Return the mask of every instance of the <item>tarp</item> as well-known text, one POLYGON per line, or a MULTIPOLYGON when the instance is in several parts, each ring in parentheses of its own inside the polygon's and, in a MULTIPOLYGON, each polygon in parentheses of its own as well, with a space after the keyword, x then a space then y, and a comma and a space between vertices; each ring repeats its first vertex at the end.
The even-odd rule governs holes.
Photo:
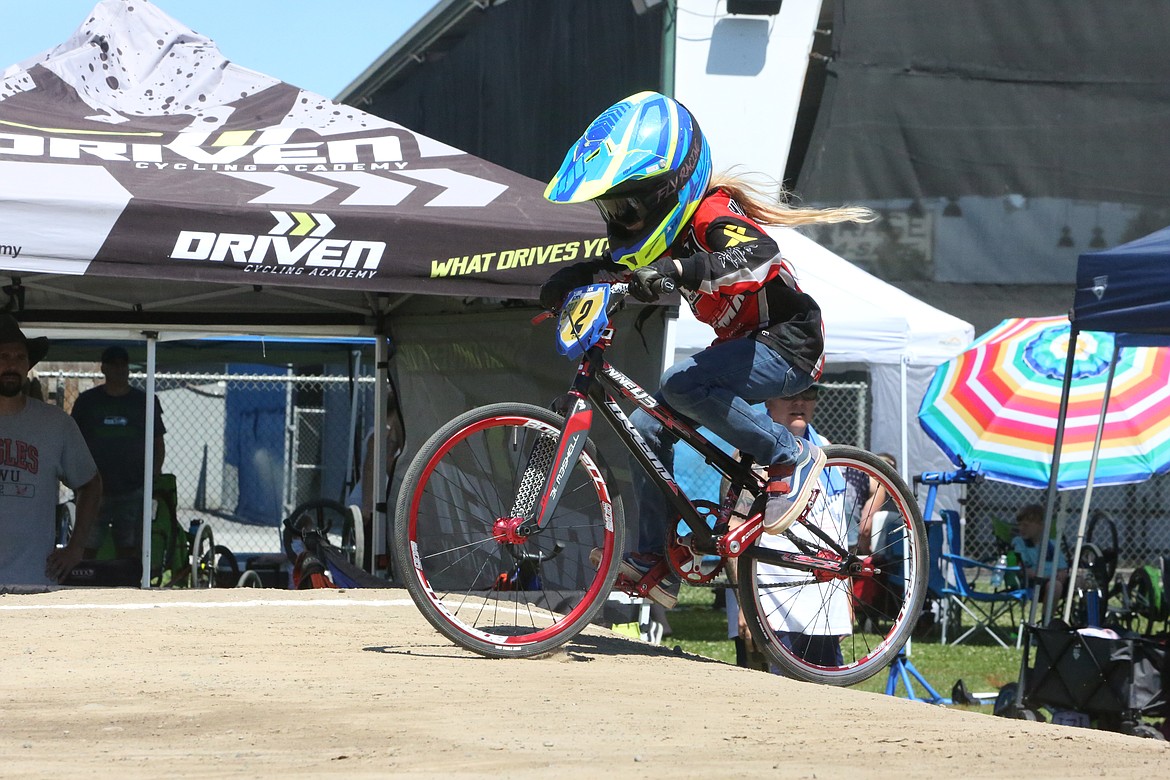
MULTIPOLYGON (((913 421, 913 414, 930 380, 934 366, 963 351, 975 337, 972 325, 934 308, 871 275, 795 230, 768 226, 767 231, 777 241, 786 260, 793 266, 802 289, 812 295, 822 308, 826 332, 826 364, 830 367, 847 363, 863 363, 870 367, 874 408, 870 448, 899 454, 899 467, 909 466, 909 473, 948 467, 948 462, 913 421)), ((715 336, 710 327, 695 320, 687 307, 681 307, 674 347, 676 359, 708 346, 715 336)))
POLYGON ((553 264, 597 255, 604 247, 603 224, 589 206, 556 206, 543 200, 541 184, 405 128, 227 61, 211 40, 188 29, 144 0, 102 0, 69 40, 40 55, 0 71, 0 269, 13 278, 5 290, 25 321, 215 322, 217 312, 230 311, 241 321, 295 321, 358 320, 377 306, 369 294, 395 292, 532 299, 553 264))
POLYGON ((1161 173, 1170 165, 1170 149, 1149 141, 1166 135, 1170 87, 1165 79, 1170 57, 1161 32, 1170 24, 1170 6, 1162 2, 1070 3, 1065 0, 983 0, 977 3, 940 3, 933 0, 835 0, 826 92, 797 190, 807 200, 825 201, 982 196, 1000 201, 1008 192, 1028 199, 1052 197, 1073 201, 1139 204, 1165 209, 1167 201, 1161 173))

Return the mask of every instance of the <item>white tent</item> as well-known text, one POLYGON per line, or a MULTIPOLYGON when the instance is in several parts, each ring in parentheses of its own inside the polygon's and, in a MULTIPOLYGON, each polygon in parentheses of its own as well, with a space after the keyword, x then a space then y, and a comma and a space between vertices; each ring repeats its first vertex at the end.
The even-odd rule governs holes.
MULTIPOLYGON (((873 397, 873 417, 870 446, 873 450, 899 453, 899 465, 904 475, 950 467, 944 455, 913 421, 935 366, 964 350, 974 338, 973 325, 928 305, 859 268, 793 229, 768 227, 769 231, 794 269, 801 288, 815 298, 822 309, 826 331, 826 363, 830 367, 859 362, 869 367, 873 397)), ((671 347, 676 361, 707 346, 715 337, 710 327, 696 320, 686 305, 681 307, 671 347)))

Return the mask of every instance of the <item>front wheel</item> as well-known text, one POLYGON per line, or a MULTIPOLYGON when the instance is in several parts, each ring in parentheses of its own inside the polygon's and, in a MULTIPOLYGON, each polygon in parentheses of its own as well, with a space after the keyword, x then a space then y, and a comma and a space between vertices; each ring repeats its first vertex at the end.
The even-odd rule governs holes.
POLYGON ((926 594, 929 556, 926 529, 916 501, 898 473, 878 456, 854 447, 831 445, 824 447, 827 462, 810 512, 784 535, 764 535, 739 557, 738 576, 739 598, 754 641, 783 674, 806 681, 844 686, 856 684, 882 671, 898 655, 916 626, 926 594), (873 516, 872 551, 863 557, 849 554, 850 528, 856 528, 872 486, 884 487, 887 500, 873 516), (765 563, 773 549, 847 565, 837 574, 788 568, 765 563), (809 530, 814 524, 822 534, 809 530))
POLYGON ((543 528, 519 542, 499 538, 497 520, 526 516, 549 470, 564 420, 550 411, 526 404, 506 403, 476 408, 447 423, 424 444, 408 468, 398 497, 394 528, 396 563, 413 600, 433 627, 461 646, 491 657, 526 657, 548 652, 570 640, 596 616, 607 598, 616 574, 625 534, 620 497, 611 493, 606 468, 589 442, 565 480, 560 503, 543 528))

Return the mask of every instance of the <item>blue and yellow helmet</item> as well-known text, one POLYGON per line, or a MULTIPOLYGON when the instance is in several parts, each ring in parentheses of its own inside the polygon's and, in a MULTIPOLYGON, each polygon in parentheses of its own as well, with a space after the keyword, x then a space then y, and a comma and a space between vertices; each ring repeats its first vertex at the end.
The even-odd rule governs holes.
POLYGON ((709 147, 694 117, 678 102, 657 92, 641 92, 614 104, 593 121, 567 155, 543 194, 550 202, 562 203, 595 202, 607 224, 612 260, 633 269, 645 266, 663 255, 686 226, 705 193, 711 178, 711 157, 709 147))

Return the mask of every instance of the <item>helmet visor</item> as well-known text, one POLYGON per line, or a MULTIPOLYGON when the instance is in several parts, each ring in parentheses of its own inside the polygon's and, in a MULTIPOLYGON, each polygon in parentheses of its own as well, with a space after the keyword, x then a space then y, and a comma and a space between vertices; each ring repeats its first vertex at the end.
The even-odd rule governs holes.
POLYGON ((595 201, 605 221, 609 224, 630 231, 638 230, 643 226, 651 210, 644 195, 632 195, 623 197, 596 198, 595 201))

